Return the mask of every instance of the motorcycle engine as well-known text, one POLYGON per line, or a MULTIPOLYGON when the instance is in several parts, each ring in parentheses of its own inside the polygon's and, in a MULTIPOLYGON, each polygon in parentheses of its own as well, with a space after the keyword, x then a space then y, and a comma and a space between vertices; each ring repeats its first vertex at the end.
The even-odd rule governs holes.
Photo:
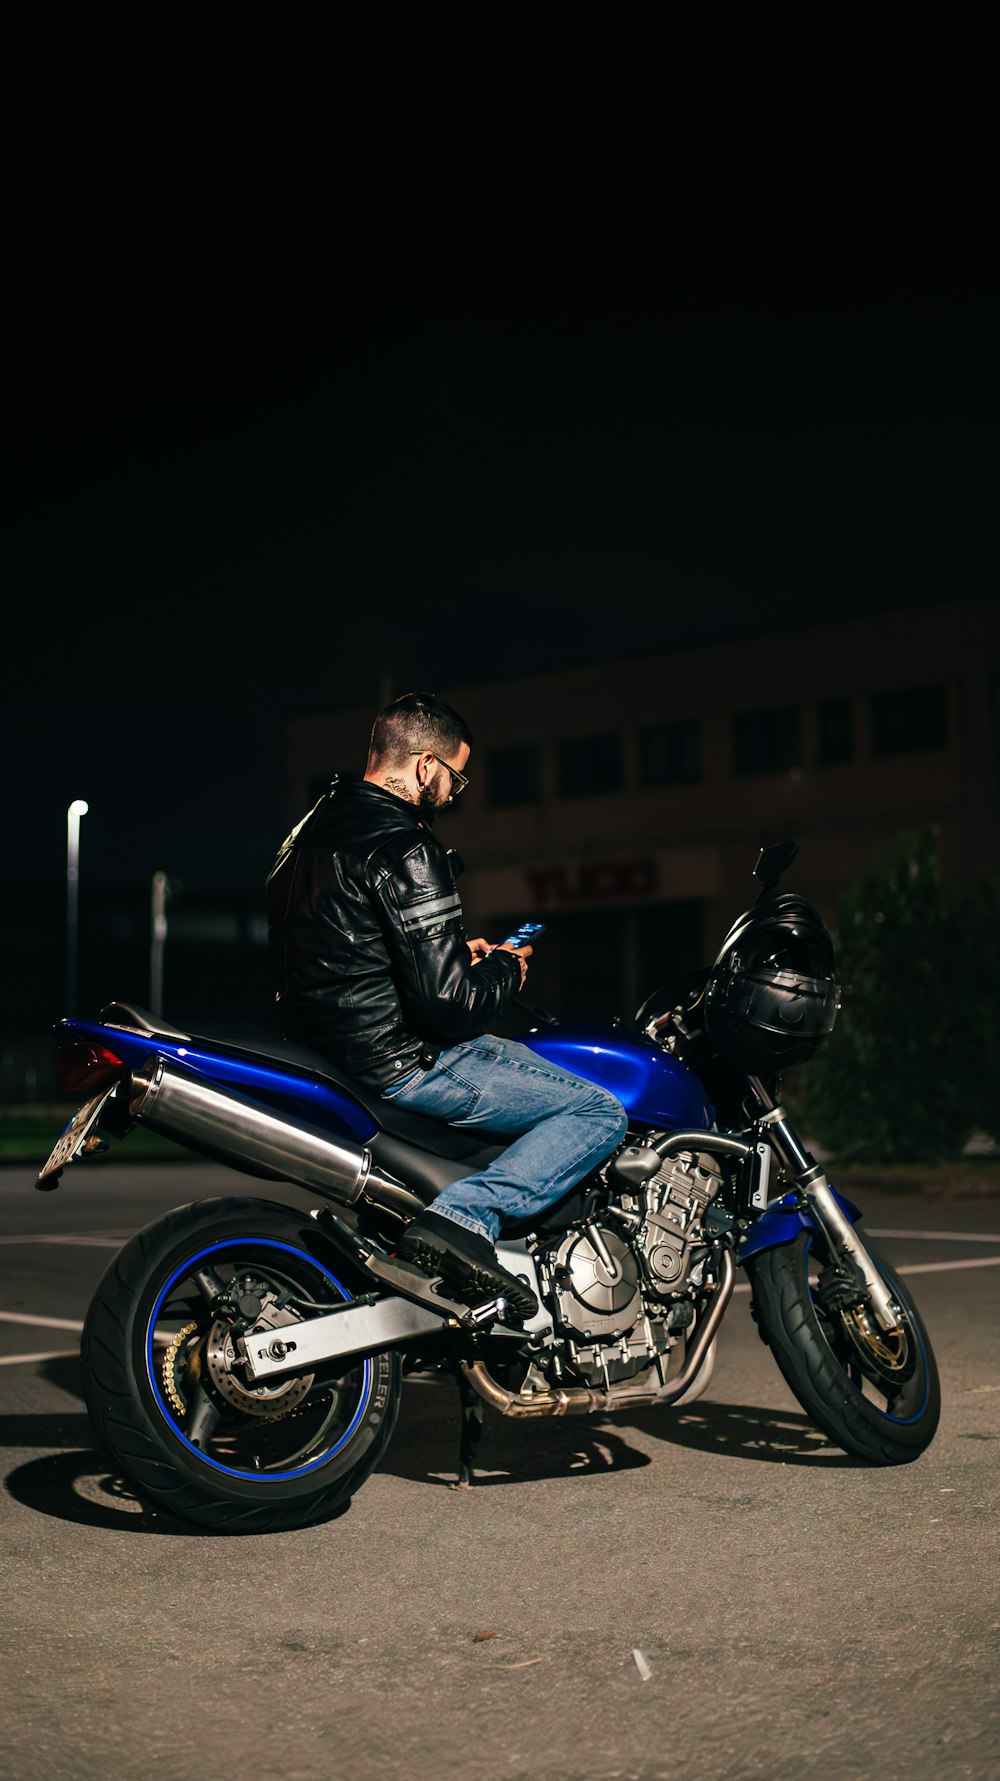
POLYGON ((619 1200, 623 1210, 639 1220, 634 1240, 643 1255, 648 1273, 648 1289, 656 1296, 671 1297, 688 1284, 694 1249, 702 1236, 702 1221, 707 1205, 722 1187, 722 1176, 716 1160, 708 1154, 683 1153, 663 1160, 659 1168, 647 1179, 640 1192, 622 1193, 619 1200))
POLYGON ((562 1325, 588 1342, 597 1337, 618 1337, 630 1330, 641 1310, 638 1264, 629 1244, 612 1230, 598 1226, 569 1232, 551 1258, 555 1302, 562 1325))
POLYGON ((557 1378, 565 1371, 572 1377, 609 1390, 616 1384, 648 1371, 671 1342, 664 1332, 658 1341, 644 1310, 639 1261, 631 1243, 608 1224, 593 1221, 568 1231, 556 1248, 539 1261, 546 1297, 556 1324, 557 1378))
POLYGON ((704 1211, 723 1183, 714 1157, 688 1153, 663 1160, 650 1145, 620 1153, 607 1172, 614 1199, 605 1214, 567 1232, 556 1248, 538 1259, 547 1299, 562 1337, 558 1344, 571 1373, 593 1384, 612 1385, 661 1366, 663 1359, 695 1318, 693 1299, 700 1284, 698 1269, 705 1256, 703 1223, 704 1211))

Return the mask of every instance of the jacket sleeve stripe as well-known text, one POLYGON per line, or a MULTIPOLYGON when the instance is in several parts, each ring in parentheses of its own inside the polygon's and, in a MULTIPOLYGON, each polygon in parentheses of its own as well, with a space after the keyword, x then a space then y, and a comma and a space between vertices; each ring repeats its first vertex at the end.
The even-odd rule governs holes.
POLYGON ((401 912, 401 918, 404 929, 409 932, 425 927, 437 924, 451 916, 459 914, 461 910, 461 902, 456 894, 433 899, 422 904, 416 909, 407 909, 401 912))

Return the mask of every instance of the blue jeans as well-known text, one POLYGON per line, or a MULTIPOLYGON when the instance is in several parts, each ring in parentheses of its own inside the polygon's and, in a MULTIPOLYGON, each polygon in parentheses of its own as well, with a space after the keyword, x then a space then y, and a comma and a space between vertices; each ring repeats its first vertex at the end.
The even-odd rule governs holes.
POLYGON ((611 1152, 626 1133, 627 1115, 618 1100, 607 1091, 546 1061, 517 1041, 489 1034, 444 1049, 431 1069, 414 1069, 392 1084, 382 1098, 464 1129, 482 1130, 484 1144, 493 1136, 516 1138, 485 1170, 454 1182, 434 1199, 433 1211, 494 1242, 504 1221, 528 1219, 560 1198, 611 1152))

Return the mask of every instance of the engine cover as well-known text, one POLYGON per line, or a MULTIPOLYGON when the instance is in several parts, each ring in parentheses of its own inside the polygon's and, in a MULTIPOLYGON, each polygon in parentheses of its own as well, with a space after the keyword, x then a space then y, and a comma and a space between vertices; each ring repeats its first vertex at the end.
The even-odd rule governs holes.
POLYGON ((600 1235, 613 1264, 613 1271, 609 1270, 586 1232, 570 1232, 552 1255, 550 1263, 554 1282, 553 1295, 558 1316, 564 1327, 585 1339, 628 1334, 642 1310, 638 1265, 629 1245, 616 1232, 601 1226, 600 1235))
MULTIPOLYGON (((703 1240, 702 1220, 707 1206, 723 1185, 718 1162, 709 1154, 684 1153, 664 1159, 639 1192, 633 1182, 629 1182, 631 1191, 620 1195, 622 1208, 642 1218, 635 1240, 647 1263, 651 1294, 669 1299, 686 1286, 694 1246, 703 1240)), ((638 1154, 654 1157, 656 1153, 650 1150, 638 1154)))

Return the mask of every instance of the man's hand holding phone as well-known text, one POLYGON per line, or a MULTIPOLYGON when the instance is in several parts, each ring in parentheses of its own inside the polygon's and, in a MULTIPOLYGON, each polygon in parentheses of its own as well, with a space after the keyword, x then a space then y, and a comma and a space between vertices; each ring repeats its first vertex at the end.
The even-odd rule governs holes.
POLYGON ((523 988, 527 976, 528 960, 533 950, 532 941, 543 932, 545 924, 533 922, 525 922, 500 944, 499 949, 512 951, 519 961, 521 972, 519 988, 523 988))
POLYGON ((526 947, 530 953, 534 939, 545 931, 545 924, 538 922, 528 922, 523 923, 500 944, 504 947, 519 950, 526 947))
POLYGON ((518 958, 521 974, 519 987, 523 987, 527 973, 527 962, 533 950, 531 941, 545 930, 545 924, 534 922, 524 922, 502 942, 490 944, 481 938, 467 941, 474 965, 494 950, 507 950, 513 952, 518 958))

